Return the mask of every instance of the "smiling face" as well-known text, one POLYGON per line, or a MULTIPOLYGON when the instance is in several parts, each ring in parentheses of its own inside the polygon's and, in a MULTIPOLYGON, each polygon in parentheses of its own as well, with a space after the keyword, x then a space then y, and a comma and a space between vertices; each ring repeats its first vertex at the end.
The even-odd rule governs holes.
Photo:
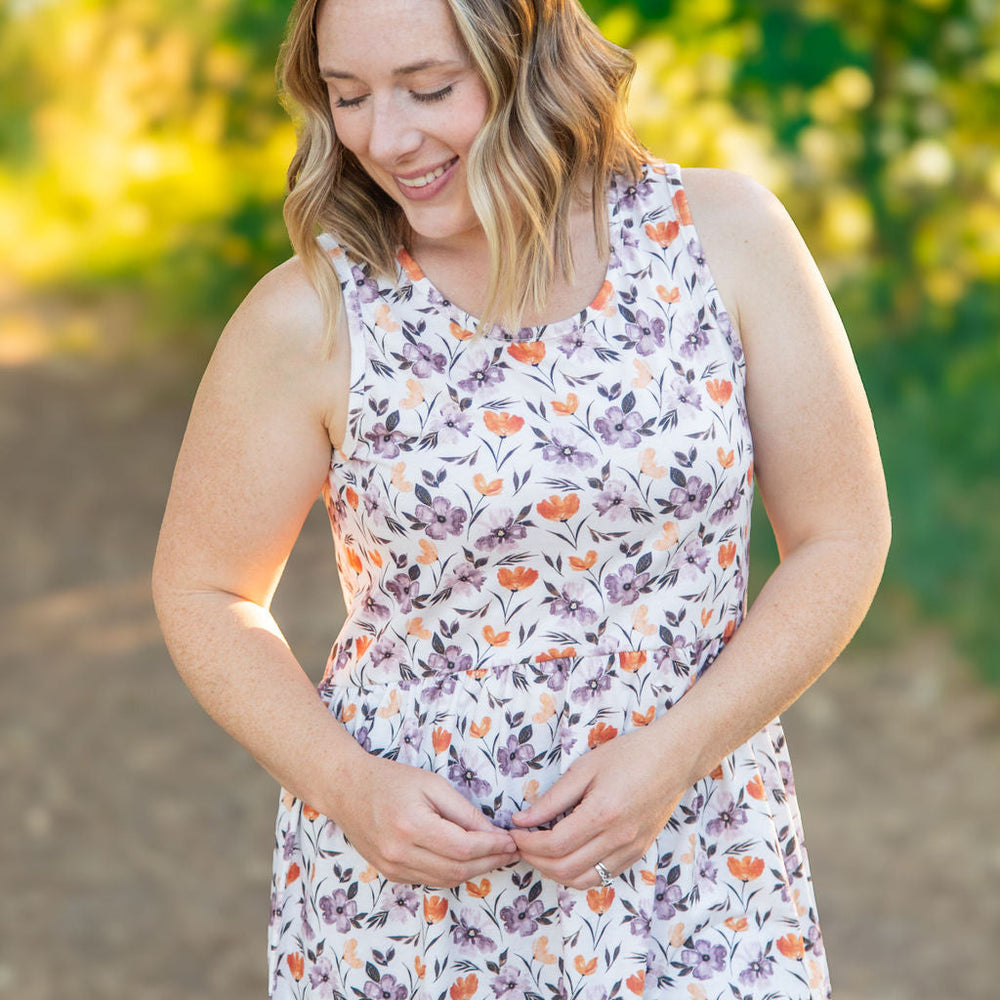
POLYGON ((316 19, 319 66, 328 90, 336 135, 372 178, 402 209, 417 239, 431 241, 446 241, 482 232, 468 193, 466 167, 469 151, 487 116, 488 92, 469 59, 444 0, 324 0, 316 19))

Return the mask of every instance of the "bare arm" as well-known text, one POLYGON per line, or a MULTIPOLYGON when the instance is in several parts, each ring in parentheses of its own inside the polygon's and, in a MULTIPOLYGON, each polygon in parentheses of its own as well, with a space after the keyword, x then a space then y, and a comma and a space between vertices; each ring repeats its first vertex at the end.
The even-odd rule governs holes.
POLYGON ((756 475, 782 559, 732 639, 708 671, 672 709, 647 728, 622 736, 580 757, 532 809, 513 817, 524 827, 536 826, 573 807, 573 813, 549 831, 520 831, 515 837, 524 858, 554 878, 582 888, 595 883, 593 863, 602 858, 612 871, 622 870, 641 856, 667 820, 684 791, 790 705, 829 666, 857 629, 873 598, 886 557, 891 529, 884 481, 871 416, 843 326, 814 261, 778 199, 747 177, 724 171, 685 171, 685 184, 706 257, 740 330, 747 361, 747 405, 754 443, 756 475))
POLYGON ((452 884, 495 867, 512 843, 440 777, 367 754, 333 716, 292 654, 268 608, 296 537, 329 469, 332 427, 346 404, 349 364, 347 349, 326 360, 320 354, 322 319, 319 302, 297 262, 292 261, 271 272, 251 293, 224 330, 198 392, 176 466, 154 565, 154 599, 166 641, 181 677, 211 716, 290 792, 339 822, 368 860, 397 880, 452 884), (401 829, 398 802, 407 795, 415 798, 401 829))

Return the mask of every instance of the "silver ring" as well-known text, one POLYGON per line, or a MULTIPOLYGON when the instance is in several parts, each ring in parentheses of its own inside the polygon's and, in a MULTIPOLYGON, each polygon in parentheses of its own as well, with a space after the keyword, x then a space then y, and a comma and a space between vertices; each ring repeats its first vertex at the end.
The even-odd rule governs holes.
POLYGON ((605 865, 600 861, 594 864, 594 867, 600 878, 602 886, 607 887, 613 885, 613 878, 605 865))

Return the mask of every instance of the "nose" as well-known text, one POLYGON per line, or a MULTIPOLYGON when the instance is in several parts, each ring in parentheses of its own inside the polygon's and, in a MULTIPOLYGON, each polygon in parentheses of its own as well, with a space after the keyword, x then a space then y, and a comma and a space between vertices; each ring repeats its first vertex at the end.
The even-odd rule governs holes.
POLYGON ((421 134, 412 121, 412 112, 400 106, 399 100, 392 93, 373 99, 368 140, 368 149, 369 157, 388 169, 418 150, 421 140, 421 134))

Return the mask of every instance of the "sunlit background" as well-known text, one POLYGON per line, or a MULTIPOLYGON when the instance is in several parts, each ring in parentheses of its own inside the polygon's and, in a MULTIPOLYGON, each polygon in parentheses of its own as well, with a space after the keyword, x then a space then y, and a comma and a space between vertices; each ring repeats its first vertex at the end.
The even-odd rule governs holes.
MULTIPOLYGON (((169 670, 150 615, 145 582, 172 462, 197 374, 226 318, 257 278, 290 254, 280 206, 295 134, 275 95, 274 62, 290 4, 259 0, 7 0, 0 8, 0 387, 3 582, 0 762, 4 895, 0 897, 0 996, 138 998, 263 996, 262 951, 271 785, 204 720, 169 670)), ((790 210, 828 281, 850 334, 875 413, 894 512, 894 543, 883 589, 839 679, 823 680, 795 718, 819 818, 810 824, 808 786, 802 792, 831 957, 835 996, 978 999, 996 987, 980 948, 999 928, 1000 852, 992 820, 998 818, 1000 519, 1000 7, 997 0, 593 0, 585 4, 608 36, 637 54, 632 113, 644 142, 671 162, 742 170, 774 189, 790 210), (850 858, 837 854, 846 832, 829 833, 840 805, 856 814, 850 858)), ((293 646, 314 673, 340 621, 332 556, 322 523, 311 519, 278 603, 293 646)), ((775 557, 761 518, 757 520, 756 581, 775 557)))

